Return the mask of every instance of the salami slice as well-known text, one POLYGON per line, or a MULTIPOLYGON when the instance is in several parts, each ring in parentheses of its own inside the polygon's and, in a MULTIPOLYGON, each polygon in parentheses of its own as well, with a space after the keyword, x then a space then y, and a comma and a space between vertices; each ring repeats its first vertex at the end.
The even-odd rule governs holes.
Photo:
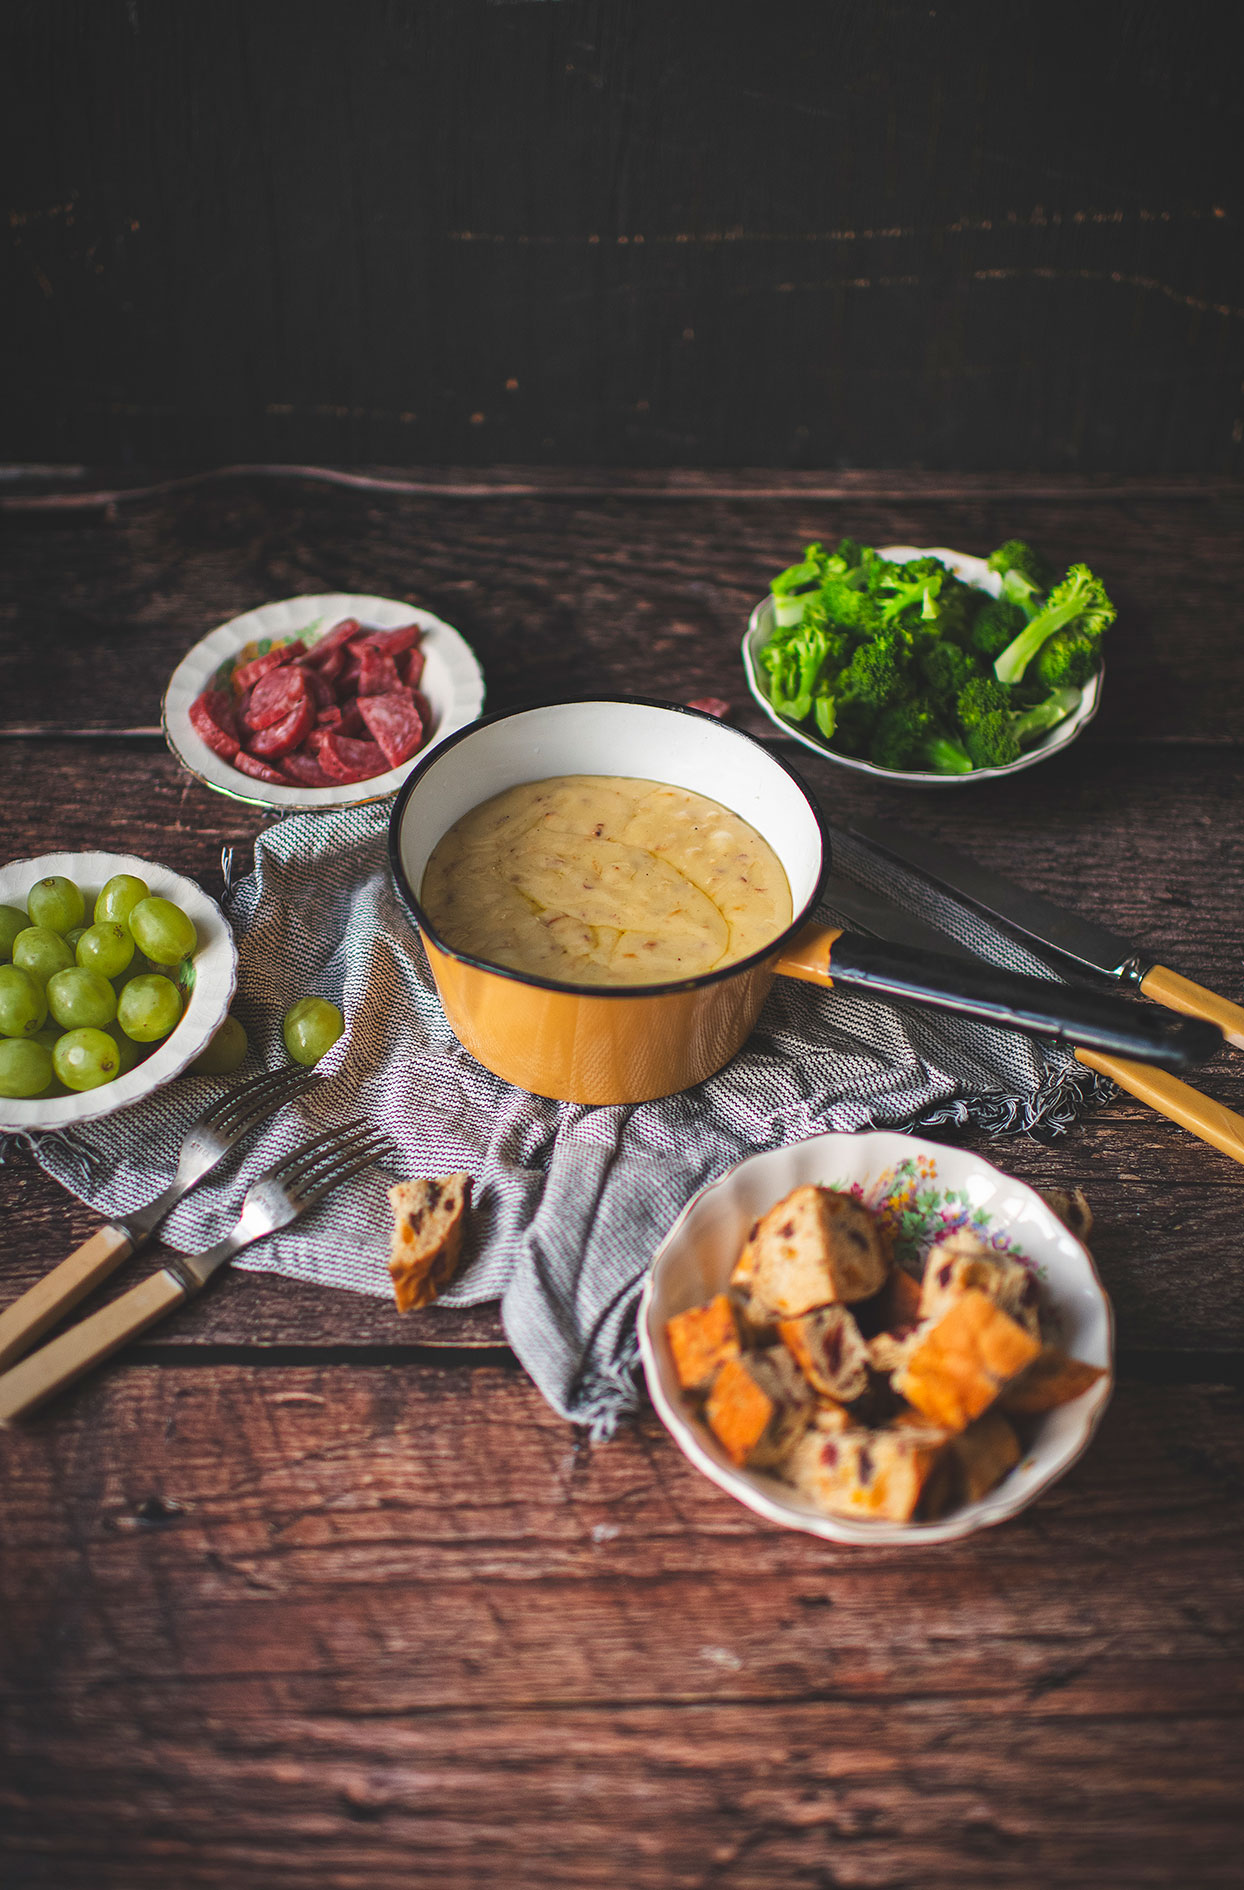
POLYGON ((264 676, 273 670, 286 665, 305 654, 305 645, 299 638, 288 644, 275 648, 234 670, 232 680, 235 692, 241 693, 253 686, 264 676))
POLYGON ((397 666, 392 656, 377 648, 371 641, 360 646, 360 669, 358 683, 359 698, 384 695, 402 686, 397 666))
POLYGON ((341 621, 313 644, 307 654, 307 660, 318 667, 322 667, 327 658, 343 646, 353 637, 359 634, 362 628, 357 619, 348 618, 341 621))
POLYGON ((381 748, 390 767, 398 767, 417 751, 423 736, 423 724, 409 689, 400 689, 381 695, 360 696, 358 702, 359 711, 369 731, 381 748))
POLYGON ((192 726, 209 748, 225 760, 232 760, 238 752, 240 746, 232 697, 227 689, 209 689, 202 692, 189 707, 188 716, 192 726))
POLYGON ((395 658, 415 647, 420 641, 423 633, 421 625, 412 622, 408 625, 386 630, 376 630, 369 632, 367 640, 371 646, 395 658))
POLYGON ((315 703, 317 711, 335 703, 335 693, 332 682, 322 671, 303 659, 297 665, 298 670, 303 676, 315 703))
POLYGON ((349 783, 369 779, 388 770, 383 750, 374 742, 358 741, 331 731, 319 731, 317 741, 319 766, 336 782, 349 783))
POLYGON ((408 650, 398 662, 398 668, 402 683, 414 690, 421 680, 426 660, 425 654, 421 648, 416 647, 408 650))
POLYGON ((288 778, 281 772, 264 761, 253 756, 243 749, 239 749, 232 764, 240 771, 258 780, 275 784, 290 785, 288 778))
POLYGON ((314 757, 300 748, 282 757, 281 765, 286 774, 298 784, 311 787, 325 787, 335 785, 333 778, 320 765, 314 757))
MULTIPOLYGON (((306 675, 299 666, 284 666, 264 674, 255 685, 243 715, 244 726, 253 731, 263 730, 285 719, 305 702, 314 702, 306 675)), ((247 746, 254 752, 254 743, 246 742, 247 746)))
POLYGON ((315 725, 315 711, 311 697, 304 687, 300 699, 293 708, 282 720, 275 722, 251 735, 248 742, 249 752, 254 756, 269 760, 285 755, 302 744, 315 725))

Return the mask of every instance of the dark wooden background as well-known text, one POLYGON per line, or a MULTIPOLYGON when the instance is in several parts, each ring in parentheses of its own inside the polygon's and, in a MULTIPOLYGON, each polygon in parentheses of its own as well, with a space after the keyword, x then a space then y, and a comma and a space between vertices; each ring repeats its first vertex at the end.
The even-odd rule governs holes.
POLYGON ((177 463, 264 459, 396 464, 515 463, 1231 472, 1240 468, 1244 418, 1244 262, 1240 246, 1239 7, 1165 0, 967 0, 933 6, 912 0, 562 0, 561 4, 481 4, 481 0, 211 0, 9 0, 0 15, 0 81, 9 217, 0 288, 9 319, 2 455, 16 460, 177 463))

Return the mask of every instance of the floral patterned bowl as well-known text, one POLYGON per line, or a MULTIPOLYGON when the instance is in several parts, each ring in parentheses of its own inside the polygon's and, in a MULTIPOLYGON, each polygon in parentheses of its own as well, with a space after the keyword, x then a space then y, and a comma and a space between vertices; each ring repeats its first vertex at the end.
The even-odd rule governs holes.
POLYGON ((639 1312, 639 1340, 650 1394, 662 1420, 688 1458, 720 1487, 771 1521, 840 1543, 907 1546, 951 1541, 1017 1514, 1069 1468, 1086 1448, 1108 1401, 1112 1385, 1113 1323, 1111 1307, 1090 1255, 1037 1193, 970 1152, 886 1131, 858 1134, 829 1134, 749 1158, 695 1195, 657 1251, 639 1312), (811 1182, 851 1193, 868 1205, 892 1231, 898 1261, 919 1265, 934 1242, 963 1227, 1030 1268, 1042 1286, 1043 1317, 1061 1345, 1075 1357, 1105 1369, 1106 1375, 1080 1397, 1035 1421, 1021 1463, 988 1495, 932 1522, 895 1523, 824 1515, 776 1477, 736 1467, 686 1402, 664 1334, 667 1320, 723 1291, 751 1223, 794 1188, 811 1182))

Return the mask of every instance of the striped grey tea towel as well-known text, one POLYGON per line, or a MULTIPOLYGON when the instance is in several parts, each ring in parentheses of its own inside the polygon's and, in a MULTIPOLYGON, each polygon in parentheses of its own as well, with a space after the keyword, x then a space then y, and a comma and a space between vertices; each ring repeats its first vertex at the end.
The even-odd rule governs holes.
MULTIPOLYGON (((638 1403, 635 1313, 644 1270, 661 1238, 694 1192, 745 1156, 832 1129, 972 1125, 989 1133, 1061 1129, 1108 1088, 1064 1052, 994 1028, 779 979, 745 1048, 711 1080, 672 1098, 626 1107, 589 1107, 540 1099, 510 1086, 480 1067, 454 1039, 438 1002, 422 948, 389 881, 386 856, 387 804, 324 816, 289 817, 259 837, 253 871, 225 896, 241 955, 236 1011, 249 1031, 253 1055, 241 1074, 282 1063, 281 1017, 299 996, 322 994, 343 1007, 347 1032, 319 1066, 326 1081, 312 1098, 283 1110, 176 1209, 164 1229, 168 1245, 188 1251, 212 1244, 230 1224, 247 1180, 317 1127, 366 1113, 389 1131, 397 1157, 392 1174, 371 1170, 298 1223, 247 1250, 235 1265, 381 1296, 388 1296, 389 1180, 464 1170, 476 1181, 463 1264, 441 1303, 458 1307, 500 1298, 505 1330, 520 1360, 558 1412, 604 1436, 638 1403)), ((64 1136, 38 1137, 32 1152, 45 1169, 104 1215, 136 1210, 171 1179, 184 1129, 231 1079, 182 1078, 145 1103, 64 1136)), ((899 901, 994 963, 1042 973, 1045 967, 977 916, 844 842, 835 848, 835 867, 899 901)))

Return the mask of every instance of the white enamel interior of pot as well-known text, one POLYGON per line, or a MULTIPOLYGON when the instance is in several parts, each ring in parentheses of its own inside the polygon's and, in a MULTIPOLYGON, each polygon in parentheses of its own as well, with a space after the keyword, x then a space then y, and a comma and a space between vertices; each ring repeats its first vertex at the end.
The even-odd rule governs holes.
POLYGON ((591 701, 557 704, 519 712, 479 726, 427 759, 405 804, 400 831, 400 858, 408 884, 417 897, 429 856, 443 833, 468 811, 507 788, 525 782, 572 774, 613 775, 658 781, 704 794, 743 817, 769 842, 786 870, 796 919, 801 916, 815 894, 822 870, 824 841, 814 809, 796 780, 751 738, 707 717, 637 702, 591 701))

